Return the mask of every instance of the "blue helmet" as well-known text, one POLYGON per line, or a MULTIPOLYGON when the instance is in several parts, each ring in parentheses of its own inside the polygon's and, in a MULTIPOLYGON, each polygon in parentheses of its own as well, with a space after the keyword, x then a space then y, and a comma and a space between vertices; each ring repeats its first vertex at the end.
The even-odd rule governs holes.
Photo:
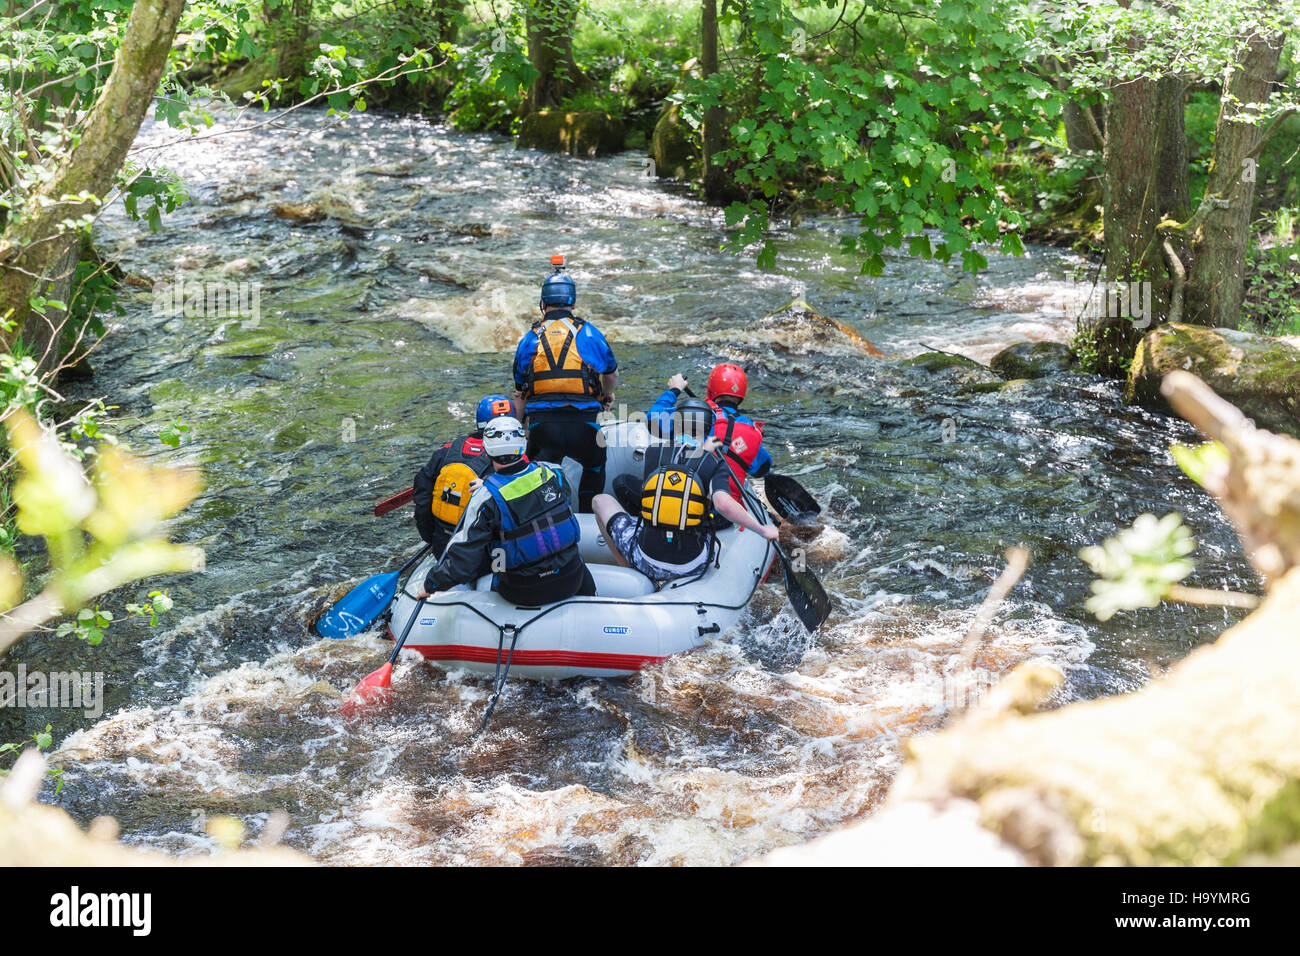
POLYGON ((540 304, 544 307, 549 305, 556 306, 573 307, 576 302, 576 285, 572 278, 558 270, 545 279, 541 289, 540 304))
POLYGON ((478 404, 475 417, 477 429, 482 429, 494 418, 504 416, 515 416, 515 407, 512 399, 507 396, 499 394, 485 396, 478 404))

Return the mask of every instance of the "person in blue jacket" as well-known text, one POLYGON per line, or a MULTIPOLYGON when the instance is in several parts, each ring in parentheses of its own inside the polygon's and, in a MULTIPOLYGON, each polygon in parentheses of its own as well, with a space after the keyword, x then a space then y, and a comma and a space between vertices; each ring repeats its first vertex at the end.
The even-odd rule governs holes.
POLYGON ((560 464, 567 455, 583 465, 578 491, 579 511, 590 512, 592 498, 604 489, 606 448, 599 440, 598 414, 612 405, 617 381, 617 360, 606 339, 595 325, 574 315, 572 309, 576 301, 576 283, 563 272, 563 256, 552 257, 556 270, 543 282, 540 300, 542 316, 520 340, 514 357, 513 374, 517 397, 524 406, 528 435, 527 457, 560 464))
MULTIPOLYGON (((738 502, 742 499, 737 482, 743 482, 746 475, 758 478, 765 477, 774 461, 762 442, 761 430, 764 423, 757 422, 738 411, 747 389, 747 379, 743 370, 728 362, 715 367, 708 380, 706 399, 715 412, 714 435, 723 443, 724 453, 732 473, 732 495, 738 502)), ((673 436, 673 413, 679 398, 687 390, 688 380, 682 374, 676 374, 668 380, 668 386, 646 413, 650 432, 672 441, 673 436)))

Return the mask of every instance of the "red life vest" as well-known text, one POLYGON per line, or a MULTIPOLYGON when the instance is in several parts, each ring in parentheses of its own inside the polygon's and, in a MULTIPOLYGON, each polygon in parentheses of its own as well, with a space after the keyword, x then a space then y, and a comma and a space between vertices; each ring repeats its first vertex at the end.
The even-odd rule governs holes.
POLYGON ((725 459, 731 473, 730 492, 734 499, 743 503, 741 488, 760 449, 763 438, 761 428, 764 423, 759 422, 751 424, 738 421, 739 412, 733 408, 725 408, 710 400, 709 405, 714 410, 715 422, 712 434, 721 440, 725 459))

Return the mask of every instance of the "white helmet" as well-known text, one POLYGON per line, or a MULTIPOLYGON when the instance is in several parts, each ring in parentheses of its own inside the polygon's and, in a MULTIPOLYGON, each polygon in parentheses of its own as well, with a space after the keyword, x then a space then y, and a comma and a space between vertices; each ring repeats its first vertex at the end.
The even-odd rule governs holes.
POLYGON ((516 418, 509 416, 499 416, 491 420, 483 429, 483 444, 485 452, 492 458, 513 458, 523 454, 527 444, 527 437, 523 426, 516 418))

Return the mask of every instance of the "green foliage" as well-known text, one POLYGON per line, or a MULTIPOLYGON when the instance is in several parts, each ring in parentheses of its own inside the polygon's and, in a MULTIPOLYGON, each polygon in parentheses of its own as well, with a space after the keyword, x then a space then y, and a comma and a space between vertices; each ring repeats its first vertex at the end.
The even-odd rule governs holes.
POLYGON ((93 646, 98 646, 103 640, 105 630, 115 617, 111 611, 101 610, 97 604, 92 608, 84 608, 78 611, 74 620, 60 623, 56 629, 56 636, 62 637, 71 634, 93 646))
POLYGON ((1264 238, 1268 245, 1253 243, 1247 254, 1246 286, 1242 312, 1241 329, 1275 335, 1300 335, 1300 239, 1295 232, 1300 210, 1285 207, 1274 213, 1272 235, 1264 238))
POLYGON ((698 120, 708 107, 723 107, 732 117, 730 146, 718 158, 750 197, 733 203, 725 211, 733 248, 756 247, 759 266, 772 267, 776 251, 769 234, 775 202, 792 183, 812 182, 805 195, 817 204, 847 210, 859 217, 861 232, 842 243, 861 257, 864 274, 882 274, 884 249, 906 247, 911 254, 946 261, 958 256, 965 270, 975 271, 988 265, 980 246, 991 243, 1009 254, 1020 254, 1023 217, 1000 196, 991 162, 1021 138, 1047 139, 1054 131, 1063 101, 1049 81, 1026 67, 1026 41, 1010 24, 997 0, 964 0, 938 5, 912 0, 888 7, 865 3, 852 31, 813 40, 791 5, 783 0, 755 0, 742 8, 730 7, 725 19, 738 30, 736 59, 751 64, 744 83, 726 71, 687 86, 683 105, 688 116, 698 120))
POLYGON ((1171 587, 1194 570, 1194 563, 1186 557, 1195 550, 1195 542, 1178 513, 1172 513, 1159 519, 1149 514, 1142 514, 1131 527, 1108 539, 1100 546, 1085 547, 1078 554, 1100 578, 1091 585, 1092 595, 1084 606, 1101 621, 1106 621, 1119 611, 1158 607, 1171 587))
POLYGON ((450 58, 455 78, 445 104, 456 127, 469 130, 488 129, 510 131, 522 110, 525 94, 537 74, 526 54, 526 37, 522 18, 516 13, 511 13, 480 33, 465 45, 448 48, 445 52, 450 58))
MULTIPOLYGON (((50 749, 53 745, 52 725, 46 724, 44 729, 33 733, 30 738, 38 751, 44 751, 50 749)), ((13 743, 0 744, 0 758, 11 756, 17 757, 25 746, 13 743)), ((48 776, 56 781, 55 795, 59 794, 64 785, 62 768, 51 768, 46 771, 48 776)), ((9 769, 0 768, 0 778, 8 775, 9 769)))
POLYGON ((172 609, 173 601, 163 590, 149 591, 149 600, 141 603, 128 603, 125 607, 126 613, 147 618, 151 627, 156 626, 159 622, 161 616, 172 609))
POLYGON ((1068 344, 1071 350, 1078 356, 1080 371, 1091 374, 1096 374, 1101 371, 1102 357, 1102 351, 1097 327, 1092 325, 1080 323, 1069 340, 1068 344))
POLYGON ((189 425, 179 422, 176 422, 163 428, 159 435, 159 440, 165 445, 172 448, 178 448, 181 443, 183 435, 191 430, 189 425))
POLYGON ((1184 473, 1204 488, 1210 475, 1226 471, 1230 454, 1221 442, 1211 441, 1196 446, 1176 445, 1171 446, 1170 450, 1176 462, 1184 473))

